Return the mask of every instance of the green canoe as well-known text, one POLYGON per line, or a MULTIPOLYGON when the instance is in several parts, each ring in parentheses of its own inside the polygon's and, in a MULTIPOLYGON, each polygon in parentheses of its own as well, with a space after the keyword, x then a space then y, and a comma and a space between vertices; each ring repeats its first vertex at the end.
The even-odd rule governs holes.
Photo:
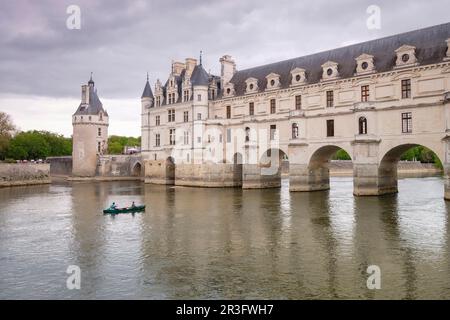
POLYGON ((104 209, 103 212, 105 214, 114 214, 125 213, 129 213, 145 211, 145 205, 140 205, 142 206, 138 206, 125 208, 110 209, 112 208, 104 209))

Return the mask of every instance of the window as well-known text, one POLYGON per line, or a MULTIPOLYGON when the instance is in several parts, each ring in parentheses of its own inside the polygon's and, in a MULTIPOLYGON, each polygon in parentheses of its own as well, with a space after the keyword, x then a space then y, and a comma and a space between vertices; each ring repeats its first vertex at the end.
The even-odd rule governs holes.
POLYGON ((361 86, 361 101, 363 102, 367 102, 369 99, 369 86, 367 85, 363 85, 365 86, 361 86))
POLYGON ((412 113, 410 112, 406 112, 408 113, 402 113, 402 133, 411 133, 412 131, 412 113))
POLYGON ((156 105, 157 107, 161 106, 161 100, 160 96, 157 96, 156 99, 156 105))
POLYGON ((272 114, 276 113, 276 103, 275 99, 271 99, 270 102, 270 113, 272 114))
POLYGON ((188 145, 189 143, 189 131, 184 131, 184 135, 183 139, 184 137, 183 143, 184 141, 184 145, 188 145))
POLYGON ((326 105, 329 109, 329 107, 333 107, 334 103, 334 96, 333 91, 326 91, 326 105))
POLYGON ((270 140, 275 140, 276 138, 276 125, 270 125, 270 140))
POLYGON ((296 97, 295 95, 295 108, 296 110, 300 110, 301 108, 301 104, 302 100, 301 99, 301 95, 297 95, 296 97))
POLYGON ((230 143, 231 141, 231 129, 227 129, 227 143, 230 143))
POLYGON ((245 142, 249 142, 250 140, 250 129, 251 128, 247 127, 245 129, 245 142))
POLYGON ((184 94, 183 96, 184 102, 190 101, 189 100, 189 90, 184 90, 184 94))
POLYGON ((226 118, 229 119, 231 118, 231 106, 226 106, 226 118))
POLYGON ((169 141, 170 145, 175 145, 175 129, 170 129, 169 132, 169 141))
MULTIPOLYGON (((160 146, 160 134, 156 134, 155 137, 155 146, 158 147, 160 146)), ((156 161, 156 158, 155 159, 156 161)))
POLYGON ((254 115, 254 102, 250 102, 249 105, 249 115, 252 116, 254 115))
POLYGON ((103 113, 100 113, 99 116, 99 121, 103 121, 103 113))
POLYGON ((216 99, 215 98, 215 91, 213 88, 210 92, 211 101, 212 100, 216 99))
POLYGON ((334 135, 334 120, 328 120, 326 121, 327 127, 327 137, 333 137, 334 135))
POLYGON ((89 115, 88 120, 91 121, 92 119, 91 115, 90 117, 89 115))
POLYGON ((155 119, 156 123, 156 126, 159 126, 160 124, 160 117, 158 114, 155 119))
POLYGON ((175 111, 174 109, 170 109, 169 111, 168 109, 168 122, 175 122, 175 111))
POLYGON ((101 142, 98 142, 97 145, 98 153, 101 153, 101 142))
POLYGON ((401 85, 402 97, 403 99, 407 98, 411 98, 411 81, 410 79, 406 79, 401 81, 401 85))
POLYGON ((219 142, 222 143, 223 139, 223 137, 221 133, 219 136, 219 142))
POLYGON ((367 134, 367 119, 364 117, 360 117, 359 120, 359 134, 367 134))
POLYGON ((100 137, 102 133, 102 132, 101 128, 98 128, 98 136, 100 137))
POLYGON ((298 123, 297 125, 297 123, 293 123, 292 126, 292 139, 297 139, 299 135, 298 123))
POLYGON ((197 120, 202 120, 202 114, 201 113, 197 113, 197 120))
POLYGON ((188 122, 189 120, 189 111, 184 111, 184 122, 188 122))
POLYGON ((202 98, 201 94, 198 94, 197 99, 199 101, 203 100, 202 99, 202 98))

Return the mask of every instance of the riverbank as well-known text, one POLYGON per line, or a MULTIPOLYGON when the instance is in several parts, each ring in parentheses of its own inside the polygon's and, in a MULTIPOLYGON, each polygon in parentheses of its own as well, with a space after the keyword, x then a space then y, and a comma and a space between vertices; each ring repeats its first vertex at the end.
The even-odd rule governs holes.
MULTIPOLYGON (((416 161, 400 161, 398 164, 398 178, 415 178, 424 177, 439 176, 443 174, 443 170, 438 168, 432 163, 423 163, 416 161)), ((330 176, 344 177, 349 176, 353 176, 353 165, 351 161, 341 160, 332 160, 329 165, 330 171, 330 176)))
POLYGON ((0 187, 26 186, 30 185, 47 184, 51 183, 50 172, 50 165, 47 163, 38 164, 28 163, 0 163, 0 187))

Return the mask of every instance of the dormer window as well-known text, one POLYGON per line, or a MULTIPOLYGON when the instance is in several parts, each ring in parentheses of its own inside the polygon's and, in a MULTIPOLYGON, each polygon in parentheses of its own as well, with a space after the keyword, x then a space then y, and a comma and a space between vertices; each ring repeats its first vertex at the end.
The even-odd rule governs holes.
POLYGON ((292 78, 291 84, 292 86, 296 85, 300 85, 305 83, 306 81, 306 74, 305 69, 300 68, 296 68, 290 71, 292 78))
POLYGON ((446 61, 450 60, 450 38, 446 40, 447 46, 446 58, 445 56, 444 58, 445 62, 446 61))
POLYGON ((374 56, 367 54, 362 54, 356 58, 355 59, 357 65, 356 66, 356 74, 354 75, 360 75, 372 73, 376 72, 374 64, 374 56))
POLYGON ((230 97, 234 95, 235 94, 234 85, 234 84, 230 82, 226 84, 224 88, 224 96, 226 97, 230 97))
POLYGON ((270 73, 270 74, 266 76, 267 82, 267 89, 274 89, 279 88, 280 84, 280 77, 278 74, 274 73, 270 73))
POLYGON ((249 78, 245 81, 246 83, 246 93, 254 93, 258 91, 258 79, 254 78, 249 78))
POLYGON ((396 68, 408 67, 418 65, 418 62, 415 53, 416 48, 414 46, 404 45, 396 50, 395 51, 397 56, 395 69, 396 68))
POLYGON ((339 76, 338 67, 338 63, 332 61, 328 61, 321 66, 323 70, 322 79, 322 81, 332 80, 338 78, 339 76))

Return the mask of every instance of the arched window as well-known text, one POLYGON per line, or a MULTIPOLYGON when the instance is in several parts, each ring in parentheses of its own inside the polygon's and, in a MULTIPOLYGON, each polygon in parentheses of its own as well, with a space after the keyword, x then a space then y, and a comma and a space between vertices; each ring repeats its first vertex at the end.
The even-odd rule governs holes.
POLYGON ((250 140, 250 129, 251 128, 247 127, 245 129, 245 142, 249 142, 250 140))
POLYGON ((292 139, 297 139, 299 135, 298 125, 297 123, 293 123, 292 126, 292 139))
POLYGON ((367 134, 367 119, 364 117, 360 117, 359 120, 359 134, 367 134))

